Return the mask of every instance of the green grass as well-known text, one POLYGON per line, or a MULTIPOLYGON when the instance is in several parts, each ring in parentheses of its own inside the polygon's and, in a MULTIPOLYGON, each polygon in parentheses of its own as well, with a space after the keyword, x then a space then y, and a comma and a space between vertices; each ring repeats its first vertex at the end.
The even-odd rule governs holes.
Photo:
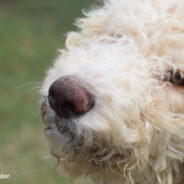
POLYGON ((44 126, 41 121, 38 102, 39 98, 38 92, 46 71, 52 64, 53 59, 57 56, 56 50, 64 46, 65 33, 70 30, 74 30, 73 22, 75 17, 82 17, 81 12, 82 8, 89 7, 92 1, 88 0, 1 0, 0 3, 0 86, 0 173, 10 174, 10 180, 0 180, 0 184, 43 184, 70 184, 66 180, 55 171, 51 159, 44 159, 48 154, 48 149, 44 137, 43 130, 44 126))

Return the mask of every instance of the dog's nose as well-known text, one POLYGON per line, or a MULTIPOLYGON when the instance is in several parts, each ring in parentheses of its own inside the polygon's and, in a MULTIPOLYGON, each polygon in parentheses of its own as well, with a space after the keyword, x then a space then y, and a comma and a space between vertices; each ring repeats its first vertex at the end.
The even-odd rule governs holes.
POLYGON ((66 118, 71 118, 73 117, 82 115, 91 110, 95 103, 95 100, 93 95, 77 80, 72 76, 64 76, 57 80, 50 86, 49 91, 48 100, 50 105, 52 109, 54 109, 57 114, 61 117, 66 118))

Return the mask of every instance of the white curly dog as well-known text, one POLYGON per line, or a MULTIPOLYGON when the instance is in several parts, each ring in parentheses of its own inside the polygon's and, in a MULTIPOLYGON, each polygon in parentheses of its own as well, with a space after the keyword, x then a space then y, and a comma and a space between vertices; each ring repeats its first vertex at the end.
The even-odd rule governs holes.
POLYGON ((42 96, 41 109, 43 120, 46 125, 45 132, 52 155, 57 158, 60 171, 66 173, 70 179, 83 175, 89 175, 96 184, 184 184, 184 178, 184 0, 105 0, 103 6, 86 13, 86 17, 75 21, 80 31, 68 33, 66 41, 66 46, 56 60, 54 65, 48 72, 41 91, 42 96))

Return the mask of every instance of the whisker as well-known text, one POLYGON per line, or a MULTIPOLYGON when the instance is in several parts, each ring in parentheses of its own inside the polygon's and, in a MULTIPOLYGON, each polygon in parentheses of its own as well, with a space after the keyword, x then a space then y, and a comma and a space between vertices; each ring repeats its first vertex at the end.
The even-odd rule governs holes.
POLYGON ((24 87, 37 85, 41 87, 41 84, 43 83, 39 82, 30 82, 22 84, 20 86, 16 87, 16 90, 20 89, 24 87))

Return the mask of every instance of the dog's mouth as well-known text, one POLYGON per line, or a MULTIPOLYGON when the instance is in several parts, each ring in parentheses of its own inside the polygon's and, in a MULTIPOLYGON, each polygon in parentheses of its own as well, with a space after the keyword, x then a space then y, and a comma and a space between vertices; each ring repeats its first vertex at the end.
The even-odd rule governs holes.
MULTIPOLYGON (((44 97, 41 106, 41 113, 43 121, 46 126, 45 130, 45 134, 48 139, 51 154, 59 161, 63 161, 66 163, 73 163, 72 166, 73 169, 76 170, 75 166, 79 166, 82 168, 87 165, 91 168, 96 168, 96 170, 100 170, 106 168, 116 170, 120 173, 119 164, 120 160, 127 158, 131 155, 129 151, 119 150, 114 146, 110 139, 108 141, 105 135, 99 133, 91 130, 86 129, 82 129, 78 121, 80 121, 80 117, 66 118, 57 115, 57 114, 50 106, 48 99, 48 97, 44 97)), ((124 164, 123 162, 121 168, 124 164)))
POLYGON ((67 135, 65 136, 69 135, 68 136, 70 135, 71 138, 74 139, 75 137, 74 131, 73 133, 69 127, 64 125, 60 126, 57 125, 59 124, 54 123, 55 126, 51 125, 53 126, 46 126, 44 129, 45 134, 47 135, 54 129, 55 129, 61 133, 63 135, 67 135))
POLYGON ((44 97, 44 98, 41 104, 41 112, 42 120, 44 123, 46 127, 44 128, 44 132, 47 138, 48 137, 54 137, 58 136, 59 133, 60 135, 64 140, 60 140, 62 145, 64 141, 65 144, 71 145, 71 148, 73 144, 77 145, 78 149, 80 149, 80 148, 83 143, 84 139, 82 135, 78 135, 77 133, 77 129, 75 121, 77 121, 77 118, 73 119, 68 119, 60 117, 50 108, 47 97, 44 97), (66 141, 67 139, 67 143, 66 141))
POLYGON ((80 166, 82 169, 86 164, 91 168, 96 168, 96 170, 100 170, 106 168, 110 168, 120 173, 120 165, 124 165, 124 163, 120 163, 121 160, 127 158, 132 154, 128 151, 125 152, 125 155, 121 153, 121 150, 117 150, 113 145, 114 144, 109 144, 105 138, 100 137, 94 132, 89 136, 90 131, 88 132, 83 132, 78 134, 77 128, 75 124, 77 120, 68 119, 64 119, 57 116, 48 105, 48 101, 45 99, 41 106, 41 112, 43 120, 46 126, 44 130, 46 135, 49 139, 53 138, 53 142, 51 141, 51 147, 50 151, 53 156, 60 162, 66 162, 73 163, 72 167, 74 170, 80 168, 75 168, 75 166, 80 166), (56 133, 59 133, 59 140, 57 137, 56 133), (59 152, 57 151, 59 147, 59 152))

